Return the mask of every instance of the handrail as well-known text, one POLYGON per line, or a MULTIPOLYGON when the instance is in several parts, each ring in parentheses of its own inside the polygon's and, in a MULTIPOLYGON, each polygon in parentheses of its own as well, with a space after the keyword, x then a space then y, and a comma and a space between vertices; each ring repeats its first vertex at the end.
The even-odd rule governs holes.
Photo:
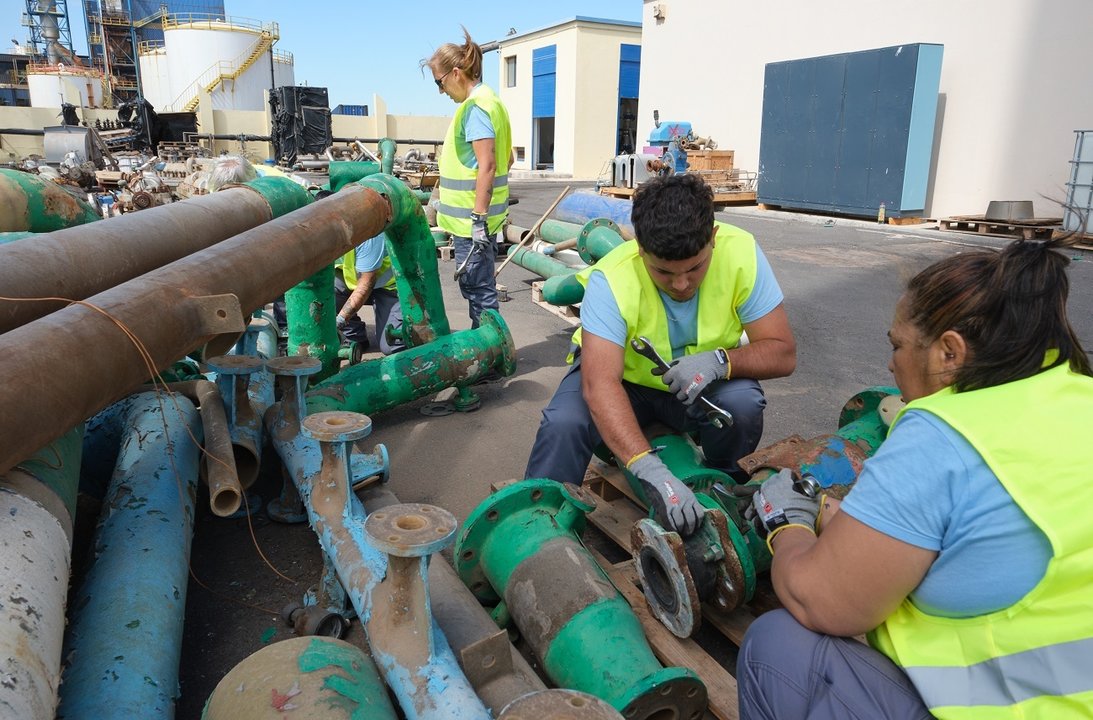
POLYGON ((138 55, 147 54, 157 50, 164 49, 166 43, 162 40, 146 40, 138 42, 138 55))
POLYGON ((294 64, 294 57, 291 52, 280 50, 274 50, 273 58, 275 62, 290 65, 294 64))
POLYGON ((195 13, 170 13, 163 18, 163 29, 176 28, 184 26, 221 30, 237 30, 257 32, 269 32, 274 35, 278 35, 279 27, 276 22, 267 23, 254 19, 206 13, 195 13))

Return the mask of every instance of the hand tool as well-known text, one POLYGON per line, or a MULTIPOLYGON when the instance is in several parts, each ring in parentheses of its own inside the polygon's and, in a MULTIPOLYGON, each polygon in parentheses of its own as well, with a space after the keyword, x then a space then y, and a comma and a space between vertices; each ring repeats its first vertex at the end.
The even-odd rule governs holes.
MULTIPOLYGON (((732 415, 727 411, 719 407, 702 395, 695 400, 704 409, 707 420, 719 429, 732 427, 734 421, 732 415)), ((632 349, 636 352, 652 361, 663 373, 671 367, 659 354, 648 339, 642 335, 630 341, 632 349)))

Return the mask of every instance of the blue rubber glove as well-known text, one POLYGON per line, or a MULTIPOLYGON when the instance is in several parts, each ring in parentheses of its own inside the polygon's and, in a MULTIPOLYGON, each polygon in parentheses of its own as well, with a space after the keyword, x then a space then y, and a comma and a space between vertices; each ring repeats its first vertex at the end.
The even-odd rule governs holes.
POLYGON ((698 502, 692 490, 679 480, 655 454, 649 453, 632 462, 628 469, 640 482, 647 498, 654 510, 658 521, 662 526, 679 533, 684 537, 691 535, 700 525, 704 515, 704 509, 698 502))
POLYGON ((654 368, 653 374, 660 375, 673 394, 686 405, 692 404, 707 386, 715 380, 728 378, 730 367, 726 351, 719 349, 684 356, 672 362, 667 371, 661 372, 659 368, 654 368))
POLYGON ((753 522, 760 537, 764 537, 773 555, 771 542, 778 533, 788 527, 801 527, 815 534, 823 498, 823 494, 811 496, 800 489, 789 469, 783 469, 778 473, 768 478, 753 496, 751 506, 745 514, 745 518, 753 522))

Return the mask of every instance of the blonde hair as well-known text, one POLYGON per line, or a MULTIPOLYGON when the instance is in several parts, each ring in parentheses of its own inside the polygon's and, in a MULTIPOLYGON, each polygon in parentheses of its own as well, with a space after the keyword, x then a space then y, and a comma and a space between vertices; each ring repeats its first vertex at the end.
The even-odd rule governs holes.
POLYGON ((420 64, 422 68, 429 67, 442 75, 458 67, 462 73, 472 80, 480 80, 482 76, 482 66, 483 54, 480 46, 474 42, 465 27, 461 25, 464 35, 465 41, 461 46, 454 43, 445 43, 438 48, 428 60, 422 60, 420 64))

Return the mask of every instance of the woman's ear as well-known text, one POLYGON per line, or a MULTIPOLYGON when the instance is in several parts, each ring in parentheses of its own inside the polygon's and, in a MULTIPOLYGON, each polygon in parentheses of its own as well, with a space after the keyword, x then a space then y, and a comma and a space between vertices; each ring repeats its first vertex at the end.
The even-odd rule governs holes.
POLYGON ((954 330, 947 330, 935 341, 941 354, 940 364, 943 373, 954 373, 965 365, 969 354, 967 345, 962 335, 954 330))

